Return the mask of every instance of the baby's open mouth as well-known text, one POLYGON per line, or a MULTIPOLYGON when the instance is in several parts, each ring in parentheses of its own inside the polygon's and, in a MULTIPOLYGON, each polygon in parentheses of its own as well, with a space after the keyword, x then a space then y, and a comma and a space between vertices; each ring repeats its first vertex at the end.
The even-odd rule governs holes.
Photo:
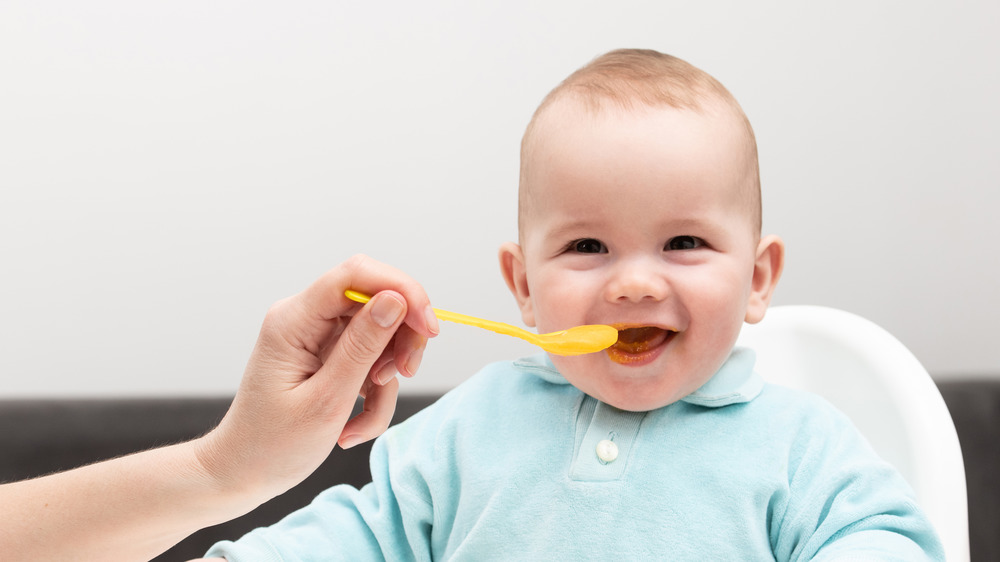
POLYGON ((641 359, 645 353, 651 351, 664 343, 673 336, 676 332, 652 326, 640 326, 642 327, 619 328, 619 334, 618 341, 607 350, 608 355, 617 362, 622 363, 634 362, 641 359))

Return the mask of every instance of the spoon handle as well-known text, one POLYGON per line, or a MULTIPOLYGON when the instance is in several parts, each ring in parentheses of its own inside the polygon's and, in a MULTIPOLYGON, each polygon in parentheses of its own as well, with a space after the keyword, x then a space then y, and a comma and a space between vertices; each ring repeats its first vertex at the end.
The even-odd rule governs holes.
MULTIPOLYGON (((500 322, 492 321, 450 311, 434 308, 433 310, 436 316, 441 320, 468 325, 481 328, 502 334, 521 338, 533 343, 532 337, 536 335, 516 326, 500 322)), ((353 301, 361 303, 367 303, 372 297, 352 290, 347 290, 344 295, 353 301)))
POLYGON ((488 320, 435 308, 434 312, 439 319, 481 328, 498 333, 527 339, 524 335, 534 335, 519 327, 500 322, 488 320))

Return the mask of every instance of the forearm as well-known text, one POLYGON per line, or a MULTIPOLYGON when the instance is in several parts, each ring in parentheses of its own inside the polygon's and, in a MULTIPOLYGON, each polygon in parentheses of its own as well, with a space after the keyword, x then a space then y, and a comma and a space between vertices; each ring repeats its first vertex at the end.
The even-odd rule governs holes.
POLYGON ((198 457, 199 441, 193 441, 111 460, 42 478, 0 486, 0 552, 11 559, 90 559, 149 560, 198 529, 230 519, 250 510, 266 499, 224 488, 204 469, 198 457))

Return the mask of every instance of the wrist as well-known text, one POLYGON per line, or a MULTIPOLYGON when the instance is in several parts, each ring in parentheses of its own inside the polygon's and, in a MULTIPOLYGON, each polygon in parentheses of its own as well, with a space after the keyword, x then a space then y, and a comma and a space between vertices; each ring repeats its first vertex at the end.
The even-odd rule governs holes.
POLYGON ((227 446, 225 437, 214 431, 188 443, 194 460, 192 467, 203 486, 207 497, 212 497, 215 505, 221 508, 219 515, 221 522, 237 517, 252 510, 282 491, 272 491, 265 480, 254 475, 251 454, 237 448, 227 446))

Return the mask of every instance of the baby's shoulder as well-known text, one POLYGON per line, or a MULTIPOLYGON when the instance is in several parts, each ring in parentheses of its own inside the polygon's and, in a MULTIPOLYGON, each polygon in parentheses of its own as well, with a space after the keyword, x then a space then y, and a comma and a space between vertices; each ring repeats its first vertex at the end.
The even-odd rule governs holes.
POLYGON ((554 368, 535 358, 529 358, 511 361, 502 361, 489 364, 443 395, 437 401, 414 416, 419 422, 438 425, 456 422, 466 426, 480 419, 485 423, 494 423, 499 419, 509 419, 527 412, 570 405, 577 401, 581 393, 567 382, 554 368))
POLYGON ((447 393, 441 398, 443 403, 453 402, 458 403, 480 402, 495 403, 499 401, 515 402, 545 400, 552 394, 579 394, 554 367, 542 358, 529 357, 522 359, 496 362, 488 364, 475 374, 447 393))
POLYGON ((845 431, 857 431, 849 417, 825 398, 813 392, 765 382, 762 392, 754 401, 757 414, 767 418, 769 426, 774 430, 802 434, 836 434, 845 431))
POLYGON ((404 451, 415 451, 420 454, 430 448, 440 451, 453 451, 458 444, 473 445, 487 440, 494 442, 515 441, 538 427, 571 423, 573 414, 582 394, 570 385, 550 381, 539 375, 539 365, 523 364, 519 361, 505 361, 488 365, 428 406, 404 421, 390 428, 380 440, 397 453, 404 451))

